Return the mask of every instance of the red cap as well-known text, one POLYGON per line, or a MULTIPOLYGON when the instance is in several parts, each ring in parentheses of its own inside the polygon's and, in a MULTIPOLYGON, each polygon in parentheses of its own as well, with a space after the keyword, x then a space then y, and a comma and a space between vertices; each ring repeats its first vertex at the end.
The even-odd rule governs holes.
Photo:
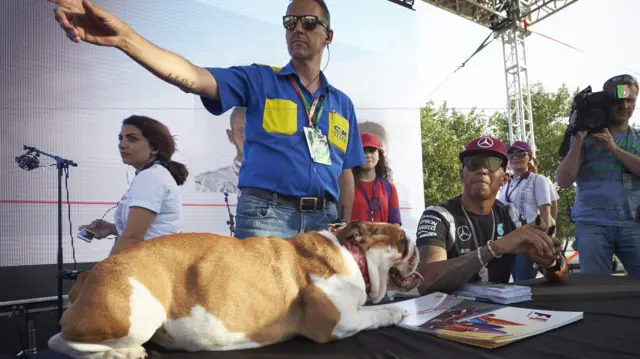
POLYGON ((530 146, 527 142, 521 141, 515 141, 511 146, 508 151, 509 153, 512 149, 516 149, 520 150, 525 151, 529 154, 529 156, 533 157, 533 152, 530 146))
POLYGON ((379 144, 378 137, 373 134, 369 132, 365 132, 361 133, 361 140, 363 148, 371 147, 379 150, 383 150, 382 149, 379 144))
POLYGON ((468 143, 465 150, 459 154, 460 162, 466 157, 475 153, 482 152, 489 152, 497 154, 501 157, 506 161, 507 157, 506 145, 498 139, 491 137, 486 136, 484 137, 480 137, 473 140, 468 143))

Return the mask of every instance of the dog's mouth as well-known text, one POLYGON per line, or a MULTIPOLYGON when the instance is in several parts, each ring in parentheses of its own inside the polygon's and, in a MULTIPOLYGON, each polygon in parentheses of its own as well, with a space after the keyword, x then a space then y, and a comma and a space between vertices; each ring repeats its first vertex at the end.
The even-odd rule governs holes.
POLYGON ((389 271, 389 278, 392 283, 397 287, 402 290, 409 291, 417 287, 423 283, 424 279, 422 275, 416 271, 414 271, 405 276, 401 273, 402 272, 393 266, 389 271))

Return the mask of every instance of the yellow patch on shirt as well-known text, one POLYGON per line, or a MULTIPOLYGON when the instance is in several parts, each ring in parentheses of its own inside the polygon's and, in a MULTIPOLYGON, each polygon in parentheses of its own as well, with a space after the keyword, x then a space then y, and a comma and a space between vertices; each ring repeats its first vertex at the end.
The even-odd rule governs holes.
POLYGON ((329 142, 344 153, 346 153, 347 148, 348 144, 349 132, 349 124, 348 120, 343 117, 339 114, 335 112, 331 112, 329 115, 329 127, 328 136, 329 142))

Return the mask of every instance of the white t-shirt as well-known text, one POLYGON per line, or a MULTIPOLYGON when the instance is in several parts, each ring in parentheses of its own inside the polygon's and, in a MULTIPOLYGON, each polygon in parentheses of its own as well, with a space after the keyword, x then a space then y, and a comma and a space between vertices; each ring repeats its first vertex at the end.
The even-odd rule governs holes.
POLYGON ((539 212, 538 207, 547 204, 551 204, 551 190, 549 185, 550 181, 546 177, 532 173, 525 177, 519 178, 512 177, 506 185, 502 186, 498 194, 498 200, 517 209, 529 224, 534 221, 539 212), (535 195, 534 192, 534 179, 535 181, 535 195), (507 190, 508 192, 508 200, 507 197, 507 190))
POLYGON ((115 215, 115 224, 119 237, 123 233, 126 226, 130 207, 140 207, 145 208, 157 214, 146 233, 144 239, 148 239, 168 234, 181 232, 183 223, 182 212, 182 201, 178 186, 175 180, 167 169, 161 165, 156 164, 135 176, 129 188, 117 205, 115 215))
POLYGON ((556 186, 555 185, 549 178, 542 176, 542 177, 547 179, 549 183, 550 195, 550 199, 551 201, 555 201, 559 200, 559 197, 556 186))

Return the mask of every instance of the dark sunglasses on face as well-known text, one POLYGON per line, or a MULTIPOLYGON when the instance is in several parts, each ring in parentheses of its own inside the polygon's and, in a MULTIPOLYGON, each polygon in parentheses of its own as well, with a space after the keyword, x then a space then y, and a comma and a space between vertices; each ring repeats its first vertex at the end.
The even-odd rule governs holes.
POLYGON ((364 147, 364 149, 363 149, 365 153, 372 153, 377 151, 377 149, 373 147, 364 147))
POLYGON ((482 168, 485 168, 490 171, 493 172, 497 170, 502 167, 503 159, 496 157, 485 157, 472 156, 464 158, 463 163, 464 167, 471 171, 476 171, 482 168))
POLYGON ((507 155, 509 159, 514 158, 524 158, 528 153, 525 151, 517 151, 515 152, 511 152, 507 154, 507 155))
POLYGON ((312 15, 303 15, 299 16, 291 15, 283 16, 283 25, 287 30, 291 30, 295 29, 298 21, 300 21, 304 29, 308 31, 313 31, 319 24, 327 30, 329 28, 321 21, 319 17, 312 15))

